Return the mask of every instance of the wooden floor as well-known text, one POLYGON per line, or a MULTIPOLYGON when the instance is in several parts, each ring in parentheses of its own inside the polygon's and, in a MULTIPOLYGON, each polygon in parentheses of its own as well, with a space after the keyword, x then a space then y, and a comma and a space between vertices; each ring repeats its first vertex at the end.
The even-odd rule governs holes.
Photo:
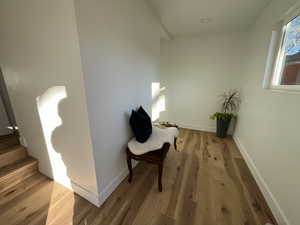
POLYGON ((52 224, 59 225, 77 224, 84 225, 190 225, 265 225, 266 223, 277 224, 274 219, 245 163, 231 138, 223 140, 217 138, 210 133, 181 129, 179 146, 180 152, 175 152, 172 148, 166 159, 163 178, 163 192, 159 193, 157 187, 157 168, 148 164, 140 163, 134 170, 133 182, 129 184, 126 179, 109 198, 101 208, 97 208, 85 200, 52 181, 39 174, 33 176, 15 187, 8 190, 0 195, 0 224, 7 225, 23 224, 28 225, 48 225, 52 224))

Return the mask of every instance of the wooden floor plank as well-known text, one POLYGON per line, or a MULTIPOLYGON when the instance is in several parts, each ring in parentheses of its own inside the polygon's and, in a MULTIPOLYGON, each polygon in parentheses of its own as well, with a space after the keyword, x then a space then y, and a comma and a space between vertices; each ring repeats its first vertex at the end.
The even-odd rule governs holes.
POLYGON ((258 215, 259 220, 261 224, 265 224, 269 223, 274 224, 276 223, 274 218, 272 215, 270 208, 265 204, 259 204, 264 201, 264 198, 256 183, 247 166, 244 160, 240 159, 236 159, 236 163, 239 169, 244 186, 248 193, 250 197, 251 204, 255 211, 256 215, 258 215))
POLYGON ((14 187, 8 189, 0 195, 0 224, 11 225, 264 225, 268 222, 277 225, 275 220, 246 164, 238 150, 232 138, 220 139, 211 133, 185 129, 181 129, 178 144, 178 152, 171 148, 166 159, 163 176, 163 193, 158 192, 157 185, 157 167, 141 162, 134 170, 133 181, 129 184, 126 178, 99 209, 82 198, 58 184, 45 178, 41 175, 31 177, 14 187))

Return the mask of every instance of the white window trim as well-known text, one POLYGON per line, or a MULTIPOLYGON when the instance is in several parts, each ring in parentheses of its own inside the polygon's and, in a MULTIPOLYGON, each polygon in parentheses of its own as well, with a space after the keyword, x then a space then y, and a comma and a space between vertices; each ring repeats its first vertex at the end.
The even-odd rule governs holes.
POLYGON ((275 91, 283 92, 300 93, 300 85, 281 85, 280 80, 282 76, 284 65, 285 59, 284 48, 283 48, 285 40, 286 35, 285 35, 287 24, 295 18, 300 15, 300 4, 298 3, 283 16, 274 27, 277 27, 273 30, 269 50, 265 73, 263 84, 263 88, 267 89, 271 89, 275 91))

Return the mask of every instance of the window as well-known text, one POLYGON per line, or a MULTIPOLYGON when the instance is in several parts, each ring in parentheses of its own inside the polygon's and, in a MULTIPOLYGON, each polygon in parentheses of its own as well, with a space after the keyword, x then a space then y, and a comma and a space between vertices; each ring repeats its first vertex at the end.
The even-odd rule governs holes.
POLYGON ((298 10, 297 13, 292 14, 290 13, 286 18, 276 25, 276 28, 273 32, 272 37, 266 69, 264 84, 264 88, 272 87, 270 88, 281 89, 296 90, 300 91, 300 14, 298 10))
POLYGON ((284 85, 300 85, 300 15, 291 21, 286 25, 284 26, 282 44, 278 57, 278 61, 276 66, 274 79, 272 84, 277 86, 284 85))

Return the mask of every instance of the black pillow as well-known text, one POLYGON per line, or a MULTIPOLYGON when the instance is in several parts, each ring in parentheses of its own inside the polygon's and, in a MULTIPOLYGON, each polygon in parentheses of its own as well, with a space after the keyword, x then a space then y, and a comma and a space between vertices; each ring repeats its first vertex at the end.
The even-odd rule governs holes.
POLYGON ((138 113, 142 115, 146 118, 147 118, 149 124, 147 124, 151 126, 152 129, 152 125, 151 118, 143 108, 141 105, 137 111, 137 113, 138 113))
POLYGON ((147 125, 146 130, 147 128, 147 133, 150 133, 149 138, 152 133, 152 122, 151 118, 143 108, 141 105, 137 111, 137 113, 138 113, 143 116, 147 119, 147 125))
POLYGON ((130 124, 133 132, 135 136, 137 141, 141 143, 145 143, 148 140, 152 133, 152 126, 151 119, 147 113, 141 108, 137 111, 132 110, 132 113, 130 119, 130 124))

